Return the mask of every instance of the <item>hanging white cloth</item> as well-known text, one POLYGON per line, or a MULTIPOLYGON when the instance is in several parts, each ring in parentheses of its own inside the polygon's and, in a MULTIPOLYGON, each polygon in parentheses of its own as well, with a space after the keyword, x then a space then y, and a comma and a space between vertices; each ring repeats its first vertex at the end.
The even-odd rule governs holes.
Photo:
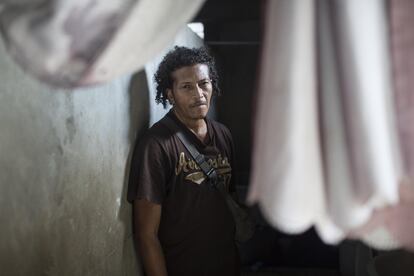
POLYGON ((324 218, 326 209, 324 202, 325 197, 322 176, 318 119, 316 80, 315 39, 314 26, 315 18, 313 1, 291 0, 267 1, 266 14, 266 29, 262 61, 257 111, 255 123, 255 133, 253 165, 253 172, 248 201, 253 202, 258 201, 266 218, 274 225, 287 233, 297 233, 306 230, 318 220, 324 218))
POLYGON ((44 81, 56 86, 68 87, 81 86, 109 81, 120 75, 134 71, 141 68, 159 52, 166 47, 176 34, 196 13, 205 0, 130 0, 108 1, 86 0, 51 0, 21 1, 5 1, 1 2, 0 22, 2 31, 8 50, 14 58, 23 68, 44 81))
MULTIPOLYGON (((398 200, 398 184, 401 178, 399 147, 397 139, 394 104, 392 94, 390 56, 389 58, 386 6, 382 1, 329 1, 321 0, 319 4, 320 18, 325 18, 326 22, 320 22, 318 32, 321 36, 319 57, 321 61, 320 69, 322 112, 321 118, 324 154, 324 168, 326 179, 329 214, 332 219, 345 233, 367 222, 370 218, 374 210, 396 204, 398 200)), ((371 245, 378 248, 392 248, 397 246, 386 229, 378 229, 378 231, 366 234, 361 238, 371 245)))
MULTIPOLYGON (((314 225, 324 242, 335 243, 346 237, 349 232, 367 223, 375 210, 394 205, 398 202, 398 184, 401 179, 400 159, 394 114, 388 46, 386 13, 384 1, 370 0, 361 2, 356 0, 344 1, 296 1, 268 1, 266 28, 256 120, 252 181, 249 196, 250 202, 258 202, 269 221, 284 232, 299 233, 314 225)), ((357 236, 376 248, 396 248, 399 244, 383 226, 361 233, 357 236)))
POLYGON ((353 235, 356 237, 379 228, 386 228, 399 243, 408 249, 414 250, 414 143, 414 130, 413 126, 414 118, 414 95, 412 91, 414 84, 414 34, 411 29, 414 24, 414 2, 410 0, 389 0, 390 13, 389 11, 390 19, 389 25, 393 66, 394 86, 394 93, 396 105, 396 113, 399 138, 403 163, 403 168, 404 180, 400 186, 399 191, 400 199, 398 204, 384 208, 375 211, 368 223, 354 231, 353 235))

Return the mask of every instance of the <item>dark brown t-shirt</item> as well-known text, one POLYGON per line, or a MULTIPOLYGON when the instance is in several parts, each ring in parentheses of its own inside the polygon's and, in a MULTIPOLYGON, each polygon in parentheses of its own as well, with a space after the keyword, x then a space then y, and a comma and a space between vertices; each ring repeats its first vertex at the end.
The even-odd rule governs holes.
MULTIPOLYGON (((162 212, 159 230, 159 237, 165 257, 169 275, 190 275, 194 276, 203 275, 228 276, 239 275, 237 250, 234 239, 235 227, 233 218, 222 196, 217 190, 210 187, 206 178, 180 140, 162 123, 158 122, 151 127, 145 136, 141 139, 133 157, 128 195, 128 200, 145 199, 162 205, 162 212)), ((216 168, 219 178, 228 186, 230 191, 234 190, 233 162, 234 156, 231 134, 225 126, 217 122, 206 119, 208 134, 208 141, 205 145, 187 128, 177 118, 171 110, 167 115, 177 123, 200 153, 204 154, 212 166, 216 168)))

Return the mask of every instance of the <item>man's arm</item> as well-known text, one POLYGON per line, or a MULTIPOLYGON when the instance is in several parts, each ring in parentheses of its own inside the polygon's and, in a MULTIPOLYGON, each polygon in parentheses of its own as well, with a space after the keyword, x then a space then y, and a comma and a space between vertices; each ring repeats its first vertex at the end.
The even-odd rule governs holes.
POLYGON ((162 250, 158 237, 158 232, 161 215, 161 205, 150 202, 144 199, 139 199, 134 201, 134 209, 135 237, 138 244, 138 249, 144 265, 145 271, 147 276, 167 276, 167 273, 164 256, 162 250))

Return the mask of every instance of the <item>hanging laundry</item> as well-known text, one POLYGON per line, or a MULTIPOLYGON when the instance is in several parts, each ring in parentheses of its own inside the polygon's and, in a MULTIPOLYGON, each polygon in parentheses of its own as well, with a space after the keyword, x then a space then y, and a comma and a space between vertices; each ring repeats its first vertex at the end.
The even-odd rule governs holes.
POLYGON ((394 210, 395 214, 390 214, 389 218, 396 221, 388 225, 394 236, 398 238, 407 248, 414 250, 414 146, 414 112, 413 108, 414 104, 414 95, 412 92, 414 85, 414 33, 412 29, 414 25, 414 2, 409 0, 390 0, 390 23, 391 43, 393 66, 395 96, 397 105, 396 112, 401 149, 405 166, 404 167, 404 175, 406 180, 400 189, 401 202, 394 210))
POLYGON ((413 30, 414 22, 414 2, 409 0, 390 0, 390 23, 391 45, 393 65, 394 84, 395 96, 397 108, 396 116, 397 116, 398 129, 405 167, 406 176, 414 180, 414 128, 412 127, 414 122, 414 93, 412 92, 414 85, 414 34, 413 30))
POLYGON ((2 0, 1 4, 0 19, 1 30, 8 50, 15 60, 26 70, 40 79, 55 86, 66 87, 82 86, 109 81, 122 74, 129 73, 142 67, 171 41, 175 35, 196 13, 205 0, 179 0, 175 1, 161 0, 124 0, 114 1, 76 0, 68 1, 64 0, 6 1, 2 0))
MULTIPOLYGON (((329 213, 332 221, 346 233, 351 230, 366 223, 370 218, 374 210, 395 204, 398 200, 398 184, 401 179, 401 168, 395 121, 395 112, 392 91, 390 59, 388 46, 387 17, 385 2, 379 1, 332 1, 320 0, 319 5, 320 19, 325 18, 325 22, 320 22, 318 32, 320 39, 319 47, 320 70, 321 128, 323 140, 324 172, 325 172, 329 213)), ((364 240, 372 246, 385 249, 397 246, 395 241, 384 229, 383 234, 373 233, 365 233, 364 240), (374 240, 369 237, 375 235, 374 240)))
MULTIPOLYGON (((367 223, 377 211, 394 206, 399 202, 398 188, 402 178, 400 148, 398 139, 393 95, 386 5, 385 1, 370 0, 366 1, 311 0, 307 1, 268 1, 265 38, 263 51, 256 121, 253 168, 249 198, 250 202, 258 202, 263 212, 272 224, 287 233, 300 233, 314 225, 324 242, 337 243, 367 223)), ((382 224, 372 228, 366 228, 354 235, 376 248, 389 249, 399 247, 400 243, 387 227, 382 224)))
MULTIPOLYGON (((313 225, 326 219, 325 190, 323 183, 321 153, 318 120, 318 101, 316 77, 315 42, 315 26, 314 1, 291 0, 267 1, 266 16, 266 28, 259 85, 258 104, 256 110, 253 168, 248 198, 248 202, 258 202, 266 218, 276 227, 288 233, 298 233, 306 230, 313 225)), ((327 234, 331 239, 338 240, 333 234, 327 234)))
POLYGON ((357 237, 364 233, 385 227, 404 247, 414 251, 414 143, 414 127, 413 129, 414 115, 413 109, 414 103, 414 96, 412 92, 414 85, 414 34, 412 30, 414 23, 414 2, 409 0, 392 0, 389 2, 390 12, 390 20, 389 24, 391 45, 393 75, 394 77, 394 93, 396 105, 396 118, 403 162, 403 172, 404 178, 400 186, 399 191, 400 200, 398 204, 381 209, 375 211, 369 222, 362 227, 354 231, 353 236, 357 237))

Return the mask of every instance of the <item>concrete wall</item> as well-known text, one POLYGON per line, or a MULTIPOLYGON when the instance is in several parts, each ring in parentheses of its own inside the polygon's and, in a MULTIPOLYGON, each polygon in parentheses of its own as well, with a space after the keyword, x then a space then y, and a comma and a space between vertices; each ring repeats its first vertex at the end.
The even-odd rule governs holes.
MULTIPOLYGON (((31 79, 11 62, 1 44, 0 49, 0 275, 140 275, 139 264, 134 252, 131 227, 131 207, 125 200, 131 150, 137 133, 148 126, 155 103, 150 103, 147 80, 152 78, 142 72, 132 76, 125 76, 109 84, 93 88, 70 91, 51 89, 31 79)), ((186 44, 193 44, 195 34, 186 34, 190 37, 186 44)))

